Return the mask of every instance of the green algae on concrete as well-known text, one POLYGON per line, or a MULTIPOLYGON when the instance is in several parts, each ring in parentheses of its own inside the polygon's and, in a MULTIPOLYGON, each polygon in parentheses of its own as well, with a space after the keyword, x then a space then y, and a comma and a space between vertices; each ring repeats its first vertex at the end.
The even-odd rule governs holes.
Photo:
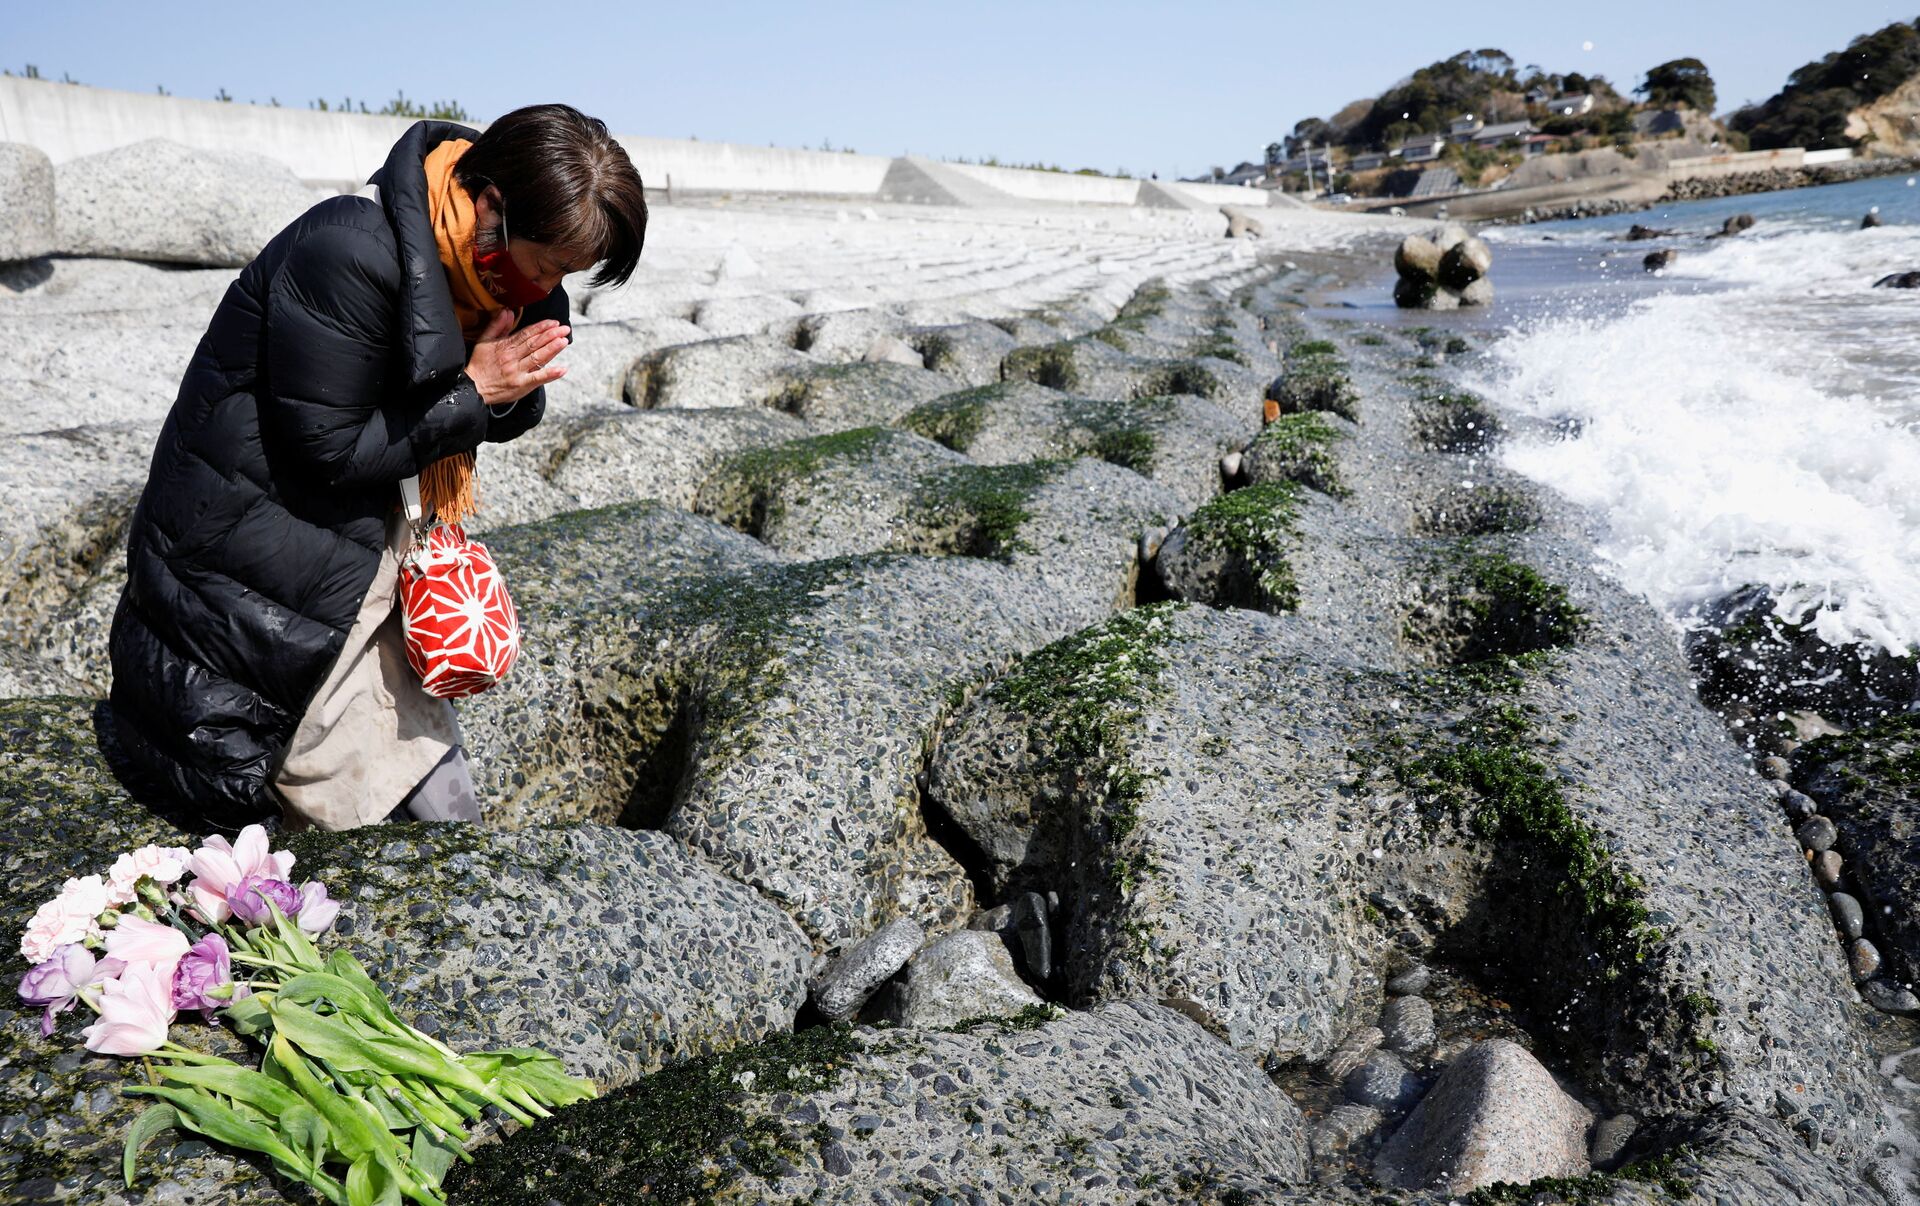
POLYGON ((948 535, 939 542, 960 555, 1009 560, 1017 553, 1034 553, 1036 549, 1020 535, 1020 529, 1032 516, 1026 505, 1035 491, 1061 474, 1063 462, 1045 461, 1003 465, 960 465, 921 476, 913 505, 915 516, 928 528, 948 535))
POLYGON ((1187 539, 1198 553, 1217 552, 1245 567, 1251 588, 1249 597, 1221 599, 1221 603, 1275 610, 1294 610, 1299 605, 1299 589, 1286 551, 1296 537, 1301 486, 1289 481, 1256 483, 1217 497, 1196 510, 1184 522, 1187 539))
MULTIPOLYGON (((673 1065, 625 1089, 562 1110, 504 1142, 479 1149, 471 1165, 457 1166, 446 1182, 453 1199, 476 1206, 518 1206, 529 1201, 702 1203, 727 1200, 729 1190, 744 1176, 773 1177, 788 1156, 797 1136, 763 1113, 750 1118, 741 1105, 748 1096, 812 1093, 835 1083, 862 1043, 847 1026, 820 1026, 673 1065)), ((822 1143, 823 1133, 805 1139, 822 1143)))
POLYGON ((987 405, 1008 395, 1008 386, 1003 383, 974 388, 947 395, 911 410, 900 422, 903 428, 932 440, 956 452, 966 453, 981 429, 987 405))
POLYGON ((1335 345, 1326 340, 1304 340, 1291 345, 1286 355, 1281 375, 1272 394, 1284 413, 1323 411, 1333 413, 1354 422, 1359 422, 1358 395, 1335 345))
POLYGON ((1071 391, 1080 385, 1080 375, 1074 356, 1074 351, 1070 341, 1057 343, 1016 348, 1005 357, 1002 363, 1002 378, 1006 381, 1029 381, 1048 388, 1071 391))
POLYGON ((1484 451, 1498 441, 1503 433, 1503 426, 1486 402, 1475 394, 1458 390, 1426 389, 1419 395, 1414 408, 1415 428, 1419 439, 1429 450, 1444 453, 1471 453, 1484 451))
POLYGON ((1347 432, 1337 427, 1320 412, 1308 411, 1286 414, 1264 427, 1249 447, 1248 459, 1259 465, 1259 480, 1291 480, 1336 498, 1348 498, 1352 493, 1342 479, 1338 463, 1332 451, 1335 442, 1347 438, 1347 432))

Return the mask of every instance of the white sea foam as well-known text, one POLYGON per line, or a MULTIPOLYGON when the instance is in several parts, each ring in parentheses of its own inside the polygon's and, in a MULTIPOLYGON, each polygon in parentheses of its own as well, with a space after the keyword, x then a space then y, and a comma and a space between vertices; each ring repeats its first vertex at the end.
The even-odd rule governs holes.
POLYGON ((1576 436, 1518 440, 1504 453, 1508 465, 1596 509, 1608 528, 1600 552, 1624 583, 1685 624, 1700 605, 1748 582, 1773 587, 1784 612, 1827 602, 1818 626, 1828 641, 1866 641, 1902 651, 1920 642, 1920 293, 1870 288, 1880 274, 1920 265, 1920 227, 1887 227, 1872 231, 1794 230, 1688 248, 1674 271, 1688 291, 1642 299, 1612 317, 1545 319, 1496 343, 1488 392, 1510 408, 1544 418, 1576 421, 1576 436))

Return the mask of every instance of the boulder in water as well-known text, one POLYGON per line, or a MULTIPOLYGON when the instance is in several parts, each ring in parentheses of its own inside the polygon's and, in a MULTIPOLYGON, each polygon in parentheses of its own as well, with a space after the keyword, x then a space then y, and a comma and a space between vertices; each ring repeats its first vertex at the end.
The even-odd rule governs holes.
POLYGON ((1727 237, 1737 235, 1751 229, 1757 221, 1752 214, 1743 213, 1728 217, 1723 224, 1722 228, 1718 233, 1717 237, 1727 237))
POLYGON ((1679 252, 1674 249, 1666 249, 1649 253, 1643 259, 1643 268, 1649 272, 1660 272, 1672 266, 1679 257, 1679 252))
POLYGON ((1876 208, 1869 211, 1863 218, 1859 229, 1869 229, 1882 226, 1883 222, 1876 208))
POLYGON ((1488 245, 1455 223, 1443 227, 1434 238, 1411 236, 1401 242, 1395 253, 1396 283, 1393 299, 1401 309, 1453 310, 1463 305, 1484 305, 1491 301, 1492 292, 1486 276, 1493 259, 1488 245))
POLYGON ((1673 236, 1674 231, 1652 228, 1637 223, 1632 225, 1628 233, 1623 237, 1625 241, 1642 241, 1673 236))
POLYGON ((1920 288, 1920 270, 1889 274, 1874 282, 1874 288, 1890 288, 1909 289, 1920 288))

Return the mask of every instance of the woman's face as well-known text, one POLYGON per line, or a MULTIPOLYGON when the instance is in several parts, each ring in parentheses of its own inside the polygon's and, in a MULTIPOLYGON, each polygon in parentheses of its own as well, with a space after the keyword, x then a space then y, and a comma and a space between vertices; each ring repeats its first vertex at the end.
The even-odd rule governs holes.
MULTIPOLYGON (((593 257, 557 245, 537 242, 513 236, 509 224, 507 251, 517 269, 530 280, 549 292, 560 284, 565 275, 592 268, 594 261, 593 257)), ((500 195, 496 186, 488 185, 475 200, 475 211, 478 226, 483 230, 494 226, 501 218, 500 195)))

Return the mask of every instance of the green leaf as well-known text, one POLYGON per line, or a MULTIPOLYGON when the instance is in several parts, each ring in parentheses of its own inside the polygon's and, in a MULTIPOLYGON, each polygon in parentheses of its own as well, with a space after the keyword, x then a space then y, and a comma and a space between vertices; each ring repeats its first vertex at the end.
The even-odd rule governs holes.
POLYGON ((297 1100, 280 1117, 280 1128, 291 1146, 302 1153, 316 1169, 323 1165, 332 1140, 331 1132, 326 1122, 312 1106, 303 1100, 297 1100))
POLYGON ((426 1184, 436 1187, 440 1186, 456 1158, 464 1154, 458 1145, 448 1140, 438 1139, 422 1127, 413 1131, 412 1152, 412 1166, 426 1184))
POLYGON ((307 936, 300 930, 295 922, 280 911, 276 905, 269 901, 274 931, 290 956, 287 961, 303 968, 316 970, 325 966, 324 960, 307 936))
POLYGON ((357 987, 380 1008, 386 1021, 395 1026, 405 1026, 394 1011, 384 993, 368 974, 362 964, 346 948, 337 948, 329 954, 326 964, 327 971, 357 987))
POLYGON ((370 994, 361 987, 343 977, 324 972, 308 972, 283 981, 277 995, 280 1001, 306 1005, 320 998, 330 1000, 337 1009, 355 1014, 372 1022, 383 1020, 390 1011, 384 1008, 384 1002, 377 1003, 372 999, 377 993, 370 994))
POLYGON ((134 1184, 139 1156, 146 1145, 161 1132, 179 1125, 177 1113, 173 1106, 157 1102, 141 1112, 130 1127, 125 1138, 123 1152, 123 1173, 126 1186, 131 1188, 134 1184))
POLYGON ((484 1098, 490 1096, 486 1083, 469 1070, 420 1045, 393 1040, 364 1037, 340 1019, 319 1014, 296 1004, 284 1003, 273 1007, 276 1034, 287 1037, 305 1052, 348 1071, 362 1070, 423 1077, 472 1092, 484 1098))
POLYGON ((275 1118, 300 1105, 299 1095, 279 1082, 259 1072, 234 1065, 226 1067, 171 1067, 163 1069, 161 1075, 166 1082, 207 1088, 248 1104, 275 1118))
POLYGON ((333 1146, 349 1159, 356 1159, 380 1150, 391 1143, 391 1137, 373 1127, 364 1113, 331 1087, 318 1080, 284 1034, 276 1031, 271 1048, 272 1057, 289 1078, 294 1087, 325 1121, 331 1133, 333 1146))
POLYGON ((275 1128, 243 1117, 218 1098, 188 1089, 149 1085, 132 1085, 125 1088, 125 1093, 158 1097, 174 1105, 181 1125, 231 1146, 261 1153, 297 1166, 303 1163, 302 1159, 288 1147, 275 1128))
POLYGON ((255 994, 227 1005, 220 1011, 241 1035, 254 1035, 271 1027, 269 1000, 272 994, 255 994))

